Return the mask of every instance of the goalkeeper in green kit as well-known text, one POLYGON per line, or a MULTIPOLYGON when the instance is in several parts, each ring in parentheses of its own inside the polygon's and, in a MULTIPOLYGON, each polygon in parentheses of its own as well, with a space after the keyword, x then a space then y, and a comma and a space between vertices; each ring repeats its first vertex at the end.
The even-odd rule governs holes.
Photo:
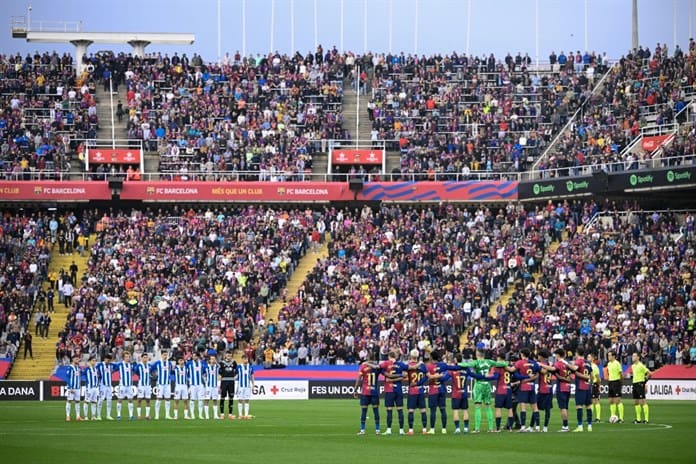
POLYGON ((494 419, 493 410, 491 406, 491 387, 489 382, 483 379, 488 375, 491 368, 496 367, 507 367, 508 363, 504 361, 496 361, 489 359, 485 359, 485 354, 481 349, 476 349, 476 359, 459 363, 459 366, 471 369, 474 373, 476 379, 473 386, 473 400, 475 404, 475 425, 472 433, 480 433, 480 428, 482 416, 481 411, 481 404, 485 404, 488 424, 488 432, 494 430, 494 419))

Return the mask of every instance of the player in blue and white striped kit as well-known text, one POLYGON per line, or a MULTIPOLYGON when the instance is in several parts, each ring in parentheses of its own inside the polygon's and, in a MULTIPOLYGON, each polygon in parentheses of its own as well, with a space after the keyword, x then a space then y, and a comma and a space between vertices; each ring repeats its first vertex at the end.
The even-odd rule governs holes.
POLYGON ((114 420, 111 415, 113 394, 112 379, 112 373, 113 365, 111 362, 112 358, 110 354, 105 354, 102 362, 98 363, 96 366, 99 378, 99 400, 97 406, 98 413, 96 419, 101 420, 102 403, 106 402, 106 420, 114 420))
POLYGON ((192 359, 187 362, 186 366, 189 385, 189 412, 192 419, 196 417, 194 413, 195 409, 194 402, 198 403, 198 415, 201 420, 204 416, 204 402, 203 402, 205 394, 204 377, 204 364, 201 360, 199 354, 195 350, 192 354, 192 359))
POLYGON ((157 392, 155 404, 155 420, 159 420, 161 399, 164 399, 165 408, 165 419, 172 419, 170 412, 171 410, 171 402, 170 400, 172 392, 171 387, 171 375, 175 364, 169 359, 169 353, 166 351, 162 351, 160 360, 151 363, 151 372, 155 372, 157 379, 157 392))
POLYGON ((72 363, 68 368, 67 373, 67 382, 66 421, 70 421, 71 409, 71 404, 75 404, 76 421, 81 421, 80 412, 80 403, 81 373, 79 363, 79 356, 73 356, 72 363))
POLYGON ((147 353, 143 353, 141 356, 141 362, 134 364, 134 373, 138 374, 137 397, 137 415, 138 419, 142 419, 142 403, 144 398, 146 404, 146 410, 145 419, 150 420, 151 398, 152 394, 150 369, 149 357, 147 353))
POLYGON ((249 403, 254 385, 253 367, 249 363, 248 357, 246 354, 242 356, 242 363, 237 365, 237 385, 238 411, 240 419, 250 419, 249 410, 249 403))
POLYGON ((219 405, 220 368, 215 355, 211 355, 208 362, 205 366, 206 392, 205 395, 205 415, 206 419, 210 419, 209 412, 210 401, 212 400, 213 404, 212 414, 214 419, 221 419, 217 412, 219 405))
POLYGON ((124 351, 122 361, 118 363, 114 363, 114 367, 119 371, 119 383, 117 409, 117 420, 121 420, 122 400, 124 399, 128 399, 128 408, 130 420, 135 420, 134 411, 133 399, 135 395, 135 390, 133 382, 133 365, 131 362, 131 355, 129 351, 124 351))
POLYGON ((177 363, 174 369, 174 384, 175 382, 174 396, 175 402, 174 419, 178 419, 179 403, 182 399, 184 403, 184 419, 189 419, 188 381, 188 377, 187 366, 186 366, 183 358, 178 358, 177 363))
POLYGON ((85 419, 89 418, 88 409, 91 405, 91 420, 101 420, 97 414, 97 404, 99 397, 99 375, 96 366, 96 357, 89 357, 88 366, 85 370, 85 401, 83 404, 83 413, 85 419))

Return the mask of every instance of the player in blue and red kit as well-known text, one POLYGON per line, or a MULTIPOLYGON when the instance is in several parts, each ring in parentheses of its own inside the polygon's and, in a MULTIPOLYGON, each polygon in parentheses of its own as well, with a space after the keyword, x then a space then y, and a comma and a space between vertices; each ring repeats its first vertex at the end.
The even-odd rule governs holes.
POLYGON ((442 433, 446 434, 447 419, 446 404, 446 383, 451 377, 449 371, 459 371, 464 368, 456 365, 450 365, 442 361, 442 357, 440 352, 436 350, 430 353, 431 361, 426 364, 428 380, 428 404, 430 411, 430 429, 427 434, 435 434, 435 426, 437 409, 440 409, 442 429, 442 433))
POLYGON ((504 355, 500 352, 497 356, 498 366, 492 367, 488 376, 483 379, 495 381, 495 396, 494 400, 495 414, 495 428, 491 432, 499 433, 501 431, 502 409, 507 409, 507 417, 506 430, 512 431, 513 417, 512 390, 511 383, 514 378, 518 380, 527 377, 517 373, 515 367, 505 366, 502 365, 505 361, 504 355))
POLYGON ((361 386, 360 395, 360 404, 361 408, 360 429, 357 435, 365 435, 365 430, 368 406, 372 406, 375 423, 375 430, 376 434, 380 434, 379 397, 378 375, 382 372, 380 368, 374 366, 374 355, 371 354, 368 360, 360 365, 358 376, 356 379, 354 396, 358 396, 358 387, 361 386))
POLYGON ((535 380, 537 379, 540 368, 536 362, 530 359, 530 349, 524 348, 520 350, 520 359, 515 362, 513 366, 517 373, 527 378, 521 381, 517 396, 520 407, 520 421, 521 425, 520 432, 533 432, 535 425, 537 432, 539 429, 539 414, 537 404, 535 385, 535 380), (526 427, 527 406, 530 406, 532 410, 532 416, 529 427, 526 427))
MULTIPOLYGON (((468 396, 468 378, 474 376, 470 369, 465 369, 451 371, 452 381, 451 405, 453 412, 453 419, 455 427, 455 434, 461 433, 460 422, 460 411, 464 424, 464 434, 469 432, 468 396)), ((457 359, 451 359, 450 362, 459 363, 463 361, 460 354, 457 359)))
POLYGON ((413 435, 414 412, 416 408, 421 411, 422 430, 423 435, 427 433, 427 419, 425 401, 425 385, 428 379, 426 366, 419 359, 419 353, 416 348, 410 351, 407 371, 408 387, 408 395, 407 402, 409 430, 407 435, 413 435))
POLYGON ((538 353, 538 361, 541 368, 539 375, 537 402, 539 413, 544 412, 544 424, 542 430, 544 432, 548 432, 548 426, 550 421, 551 411, 553 407, 553 375, 551 369, 549 369, 547 365, 550 354, 547 350, 543 350, 538 353))
POLYGON ((588 362, 584 358, 585 353, 583 348, 576 349, 576 358, 571 368, 575 376, 575 396, 577 419, 578 425, 574 432, 583 432, 583 409, 586 409, 586 417, 587 431, 592 432, 592 419, 591 376, 591 367, 588 362))
POLYGON ((543 365, 541 367, 549 372, 555 374, 557 381, 556 391, 557 403, 560 410, 562 422, 562 428, 559 432, 569 432, 568 421, 568 408, 570 397, 570 377, 571 371, 568 363, 565 359, 565 353, 564 349, 560 348, 553 351, 556 359, 553 365, 543 365))
POLYGON ((399 427, 399 434, 404 435, 403 393, 403 386, 402 381, 406 378, 407 364, 397 360, 396 352, 392 350, 388 354, 388 359, 380 363, 379 366, 385 379, 384 388, 385 397, 384 402, 387 413, 387 428, 384 434, 389 435, 392 433, 391 428, 393 420, 393 409, 396 408, 398 417, 399 427))

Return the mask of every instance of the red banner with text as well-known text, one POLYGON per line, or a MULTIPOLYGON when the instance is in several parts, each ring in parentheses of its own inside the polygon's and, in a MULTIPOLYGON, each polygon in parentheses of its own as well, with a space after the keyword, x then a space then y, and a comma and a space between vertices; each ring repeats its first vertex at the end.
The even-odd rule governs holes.
MULTIPOLYGON (((350 201, 354 200, 407 202, 412 201, 485 201, 517 200, 518 183, 513 181, 385 182, 366 182, 360 192, 352 192, 347 182, 218 182, 154 181, 133 182, 125 180, 119 193, 121 200, 208 202, 306 202, 350 201)), ((73 201, 110 200, 113 194, 107 181, 0 181, 0 201, 73 201)))
POLYGON ((107 182, 63 181, 0 181, 0 199, 7 201, 76 201, 103 200, 110 200, 112 197, 107 182))
POLYGON ((141 156, 141 150, 136 148, 130 149, 123 149, 117 148, 113 149, 105 148, 95 148, 86 150, 89 163, 94 164, 140 164, 141 156))
POLYGON ((382 165, 383 159, 383 150, 357 149, 334 149, 331 154, 332 164, 337 165, 382 165))
POLYGON ((286 182, 282 183, 268 182, 143 182, 133 183, 125 182, 121 194, 121 198, 126 200, 167 201, 289 201, 297 202, 310 201, 353 200, 353 195, 346 183, 304 182, 286 182))
POLYGON ((658 149, 671 135, 659 135, 657 136, 645 136, 642 138, 641 145, 643 150, 649 153, 651 153, 658 149))

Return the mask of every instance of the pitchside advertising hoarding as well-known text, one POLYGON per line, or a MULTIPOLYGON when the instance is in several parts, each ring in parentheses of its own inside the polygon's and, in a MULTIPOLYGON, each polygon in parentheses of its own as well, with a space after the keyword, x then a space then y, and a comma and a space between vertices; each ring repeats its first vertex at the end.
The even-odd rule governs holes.
MULTIPOLYGON (((696 400, 696 381, 684 380, 654 380, 647 383, 647 399, 689 400, 696 400)), ((309 381, 309 399, 349 399, 360 393, 360 386, 356 390, 354 382, 340 381, 309 381)), ((622 385, 622 398, 627 399, 632 399, 633 387, 630 380, 623 380, 622 385)), ((600 397, 607 398, 608 393, 608 383, 604 380, 600 387, 600 397)), ((575 394, 575 385, 571 384, 571 395, 575 394)), ((447 393, 451 395, 451 385, 447 385, 447 393)), ((403 386, 403 393, 407 395, 407 387, 403 386)), ((380 394, 384 391, 383 385, 380 385, 380 394)), ((494 386, 490 387, 494 394, 494 386)))
MULTIPOLYGON (((356 390, 354 381, 272 380, 261 380, 256 382, 252 392, 252 400, 296 400, 319 399, 352 399, 356 393, 360 395, 360 386, 356 390)), ((55 381, 0 381, 0 401, 35 401, 64 400, 66 396, 65 382, 55 381)), ((696 400, 696 380, 652 380, 647 383, 646 389, 647 399, 652 400, 696 400)), ((632 399, 632 385, 629 380, 624 380, 622 387, 622 398, 627 399, 632 399)), ((606 399, 608 392, 608 385, 604 380, 599 390, 601 397, 606 399)), ((118 386, 114 386, 113 390, 114 398, 117 398, 118 386)), ((447 385, 447 393, 451 395, 451 385, 447 385)), ((571 394, 574 394, 575 387, 571 384, 571 394)), ((380 385, 380 394, 384 391, 384 385, 380 385)), ((157 387, 154 387, 153 395, 157 395, 157 387)), ((404 385, 403 392, 407 394, 407 389, 404 385)))
POLYGON ((6 400, 21 401, 35 401, 41 399, 41 386, 39 381, 0 381, 0 401, 6 400))
MULTIPOLYGON (((252 390, 252 400, 305 400, 309 398, 308 394, 309 388, 307 380, 290 380, 268 381, 263 380, 255 382, 255 386, 252 390)), ((42 381, 43 385, 41 389, 43 400, 63 400, 66 396, 66 383, 58 381, 42 381)), ((119 388, 116 384, 113 388, 113 399, 117 398, 119 388)), ((153 396, 157 396, 158 392, 158 386, 153 386, 153 396)), ((81 391, 84 397, 84 386, 81 391)), ((38 384, 40 382, 32 382, 38 384)))

